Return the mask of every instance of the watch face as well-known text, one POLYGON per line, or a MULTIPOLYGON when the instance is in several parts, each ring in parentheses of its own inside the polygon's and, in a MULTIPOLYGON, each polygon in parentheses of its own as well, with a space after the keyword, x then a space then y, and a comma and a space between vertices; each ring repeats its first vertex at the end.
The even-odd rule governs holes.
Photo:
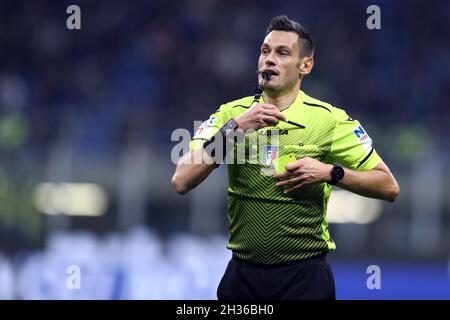
POLYGON ((333 174, 337 180, 339 180, 343 178, 344 176, 344 169, 342 167, 336 166, 333 169, 333 174))
POLYGON ((345 173, 343 168, 339 166, 334 166, 331 172, 331 178, 332 178, 330 183, 333 185, 337 184, 344 176, 345 173))
POLYGON ((229 120, 226 124, 226 129, 232 129, 234 130, 236 128, 237 124, 234 120, 229 120))

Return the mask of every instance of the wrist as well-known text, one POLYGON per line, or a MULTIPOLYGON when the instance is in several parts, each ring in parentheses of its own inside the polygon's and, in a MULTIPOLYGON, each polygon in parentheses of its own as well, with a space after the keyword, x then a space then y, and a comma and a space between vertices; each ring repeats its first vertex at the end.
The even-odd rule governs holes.
POLYGON ((329 183, 331 182, 332 178, 332 173, 333 165, 329 164, 325 164, 324 174, 323 177, 322 182, 329 183))
POLYGON ((236 125, 236 130, 238 129, 242 129, 242 127, 239 119, 237 118, 232 119, 234 120, 237 126, 236 125))
POLYGON ((237 124, 238 125, 238 129, 243 130, 241 131, 245 131, 243 120, 242 121, 241 117, 236 117, 238 118, 234 118, 234 120, 237 124))
POLYGON ((220 129, 225 139, 230 132, 234 132, 239 128, 238 125, 237 121, 234 118, 230 118, 220 129))
POLYGON ((234 148, 234 144, 241 140, 235 133, 238 128, 237 122, 232 118, 225 123, 210 139, 203 144, 203 147, 210 157, 214 159, 215 167, 216 169, 224 161, 229 151, 234 148))

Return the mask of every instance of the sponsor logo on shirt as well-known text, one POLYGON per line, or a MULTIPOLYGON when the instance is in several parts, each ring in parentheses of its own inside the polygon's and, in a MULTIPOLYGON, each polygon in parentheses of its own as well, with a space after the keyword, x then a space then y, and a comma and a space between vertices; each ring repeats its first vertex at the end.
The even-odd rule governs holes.
POLYGON ((281 129, 279 130, 261 130, 259 131, 260 135, 272 136, 279 135, 288 135, 288 130, 286 129, 281 129))

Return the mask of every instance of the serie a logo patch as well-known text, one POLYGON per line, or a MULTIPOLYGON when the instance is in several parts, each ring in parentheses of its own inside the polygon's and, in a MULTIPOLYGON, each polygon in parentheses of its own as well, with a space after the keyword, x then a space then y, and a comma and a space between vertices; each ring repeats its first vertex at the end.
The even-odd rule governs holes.
POLYGON ((366 151, 370 150, 372 146, 372 140, 364 129, 361 125, 358 125, 353 131, 353 132, 358 139, 359 141, 366 151))
POLYGON ((197 130, 195 134, 196 137, 207 137, 209 133, 211 128, 217 121, 218 120, 216 116, 211 116, 210 118, 202 123, 197 130))

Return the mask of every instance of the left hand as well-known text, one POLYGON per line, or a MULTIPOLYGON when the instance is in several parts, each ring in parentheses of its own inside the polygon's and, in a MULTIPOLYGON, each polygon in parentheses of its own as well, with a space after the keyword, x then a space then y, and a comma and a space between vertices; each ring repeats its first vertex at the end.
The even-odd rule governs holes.
POLYGON ((305 157, 287 164, 285 168, 285 172, 273 175, 273 178, 280 180, 275 185, 278 187, 288 186, 284 192, 285 194, 307 185, 312 184, 330 181, 331 177, 331 170, 333 166, 329 164, 325 164, 317 160, 310 157, 305 157))

